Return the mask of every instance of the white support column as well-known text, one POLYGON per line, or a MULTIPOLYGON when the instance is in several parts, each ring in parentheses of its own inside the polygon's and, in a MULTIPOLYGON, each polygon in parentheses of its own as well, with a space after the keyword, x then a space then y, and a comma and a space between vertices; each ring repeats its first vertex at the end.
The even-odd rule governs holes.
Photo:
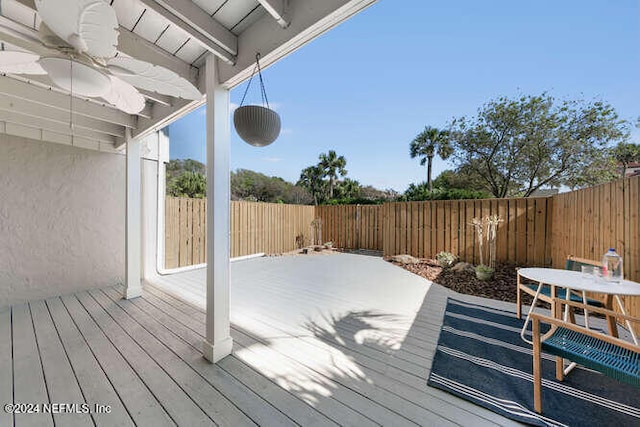
POLYGON ((203 353, 205 358, 213 364, 231 353, 233 344, 230 334, 229 307, 230 300, 229 289, 230 277, 230 165, 229 161, 230 151, 230 142, 229 91, 218 83, 218 60, 211 53, 206 60, 206 78, 207 168, 207 268, 206 323, 206 338, 203 344, 203 353))
POLYGON ((142 205, 141 192, 141 164, 142 140, 131 138, 130 130, 127 130, 126 135, 126 227, 125 272, 125 288, 123 296, 125 299, 129 299, 141 296, 142 292, 141 279, 141 238, 142 234, 141 211, 142 205))

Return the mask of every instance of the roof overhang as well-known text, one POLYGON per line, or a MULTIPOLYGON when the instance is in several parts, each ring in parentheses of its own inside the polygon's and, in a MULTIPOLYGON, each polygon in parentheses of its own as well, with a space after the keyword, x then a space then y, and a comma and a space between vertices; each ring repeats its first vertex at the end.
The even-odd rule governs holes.
MULTIPOLYGON (((229 90, 249 78, 254 66, 256 53, 261 53, 261 65, 265 68, 372 4, 377 0, 112 0, 120 22, 118 50, 123 54, 170 69, 195 84, 204 93, 205 58, 210 55, 218 57, 220 83, 229 90)), ((147 100, 145 109, 136 115, 128 115, 99 100, 73 96, 52 84, 47 76, 7 75, 0 75, 0 132, 19 133, 53 142, 68 143, 74 142, 85 147, 109 151, 122 147, 128 128, 134 137, 142 137, 165 126, 204 103, 206 99, 192 101, 141 91, 147 100)), ((39 42, 38 29, 41 22, 32 0, 3 0, 0 12, 0 41, 6 46, 45 55, 48 49, 39 42)))

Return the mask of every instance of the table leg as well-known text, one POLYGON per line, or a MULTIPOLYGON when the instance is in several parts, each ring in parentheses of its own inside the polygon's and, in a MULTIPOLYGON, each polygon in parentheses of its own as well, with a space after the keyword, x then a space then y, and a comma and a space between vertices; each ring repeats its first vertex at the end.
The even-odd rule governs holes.
MULTIPOLYGON (((631 334, 633 340, 636 345, 638 345, 638 339, 633 328, 633 326, 629 320, 626 320, 625 322, 631 334)), ((615 298, 622 314, 626 316, 627 314, 619 295, 615 295, 615 298)))
POLYGON ((533 344, 533 341, 525 338, 525 334, 529 323, 530 323, 530 317, 531 313, 534 309, 538 299, 543 286, 543 282, 539 282, 539 284, 537 290, 535 294, 532 302, 531 307, 528 312, 520 335, 521 335, 522 340, 530 344, 533 344))
MULTIPOLYGON (((618 332, 617 327, 616 318, 612 316, 607 316, 607 323, 610 335, 617 338, 618 336, 618 332)), ((607 293, 605 300, 605 308, 609 310, 613 310, 613 295, 607 293)))
POLYGON ((586 329, 590 329, 589 322, 589 316, 588 312, 586 308, 588 306, 587 301, 586 292, 584 291, 582 291, 582 295, 583 303, 585 307, 584 314, 585 321, 585 325, 586 329))

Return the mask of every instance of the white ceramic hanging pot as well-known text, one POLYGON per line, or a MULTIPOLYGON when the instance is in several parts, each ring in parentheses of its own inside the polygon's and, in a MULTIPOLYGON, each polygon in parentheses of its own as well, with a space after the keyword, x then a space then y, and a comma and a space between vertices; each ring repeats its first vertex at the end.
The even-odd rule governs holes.
POLYGON ((268 145, 275 141, 279 135, 281 127, 281 121, 279 115, 274 111, 268 108, 256 105, 246 105, 236 109, 234 113, 234 125, 238 134, 244 141, 253 146, 258 147, 263 147, 268 145))

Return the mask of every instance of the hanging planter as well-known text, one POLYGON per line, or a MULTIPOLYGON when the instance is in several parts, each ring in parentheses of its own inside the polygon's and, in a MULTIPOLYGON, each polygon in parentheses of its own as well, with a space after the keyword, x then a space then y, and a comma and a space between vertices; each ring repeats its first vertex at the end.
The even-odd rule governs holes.
POLYGON ((252 74, 242 99, 240 107, 235 110, 233 119, 236 130, 238 134, 244 141, 253 146, 258 147, 263 147, 268 145, 275 141, 279 135, 281 127, 281 121, 279 115, 274 110, 270 109, 266 93, 259 63, 260 54, 256 54, 256 66, 252 74), (256 69, 259 76, 263 106, 255 105, 243 105, 256 69))

